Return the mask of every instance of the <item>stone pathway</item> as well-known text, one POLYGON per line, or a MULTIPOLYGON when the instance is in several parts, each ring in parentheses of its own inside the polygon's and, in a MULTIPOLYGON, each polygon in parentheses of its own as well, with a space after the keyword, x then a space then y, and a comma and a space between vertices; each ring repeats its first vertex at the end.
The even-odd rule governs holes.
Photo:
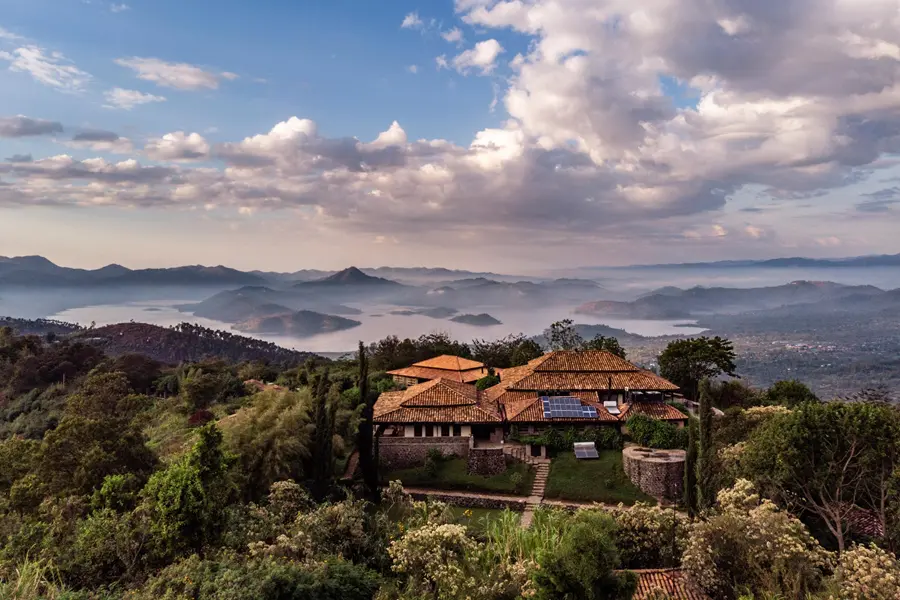
POLYGON ((536 472, 531 494, 526 501, 526 507, 521 519, 521 526, 524 528, 529 528, 533 520, 535 510, 543 501, 547 481, 549 474, 550 467, 549 463, 539 463, 536 467, 536 472))

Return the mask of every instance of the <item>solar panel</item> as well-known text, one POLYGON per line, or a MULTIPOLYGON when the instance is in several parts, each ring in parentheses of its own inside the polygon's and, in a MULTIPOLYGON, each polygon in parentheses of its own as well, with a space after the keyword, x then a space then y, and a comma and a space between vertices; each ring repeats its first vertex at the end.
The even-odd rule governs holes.
POLYGON ((565 396, 553 397, 541 397, 543 408, 543 416, 547 419, 574 419, 597 418, 597 412, 594 407, 582 404, 582 401, 578 398, 565 396))
POLYGON ((608 400, 603 402, 604 406, 609 413, 613 415, 617 415, 621 413, 616 400, 608 400))
POLYGON ((574 450, 577 459, 595 459, 600 457, 596 449, 594 442, 578 442, 574 444, 574 450))

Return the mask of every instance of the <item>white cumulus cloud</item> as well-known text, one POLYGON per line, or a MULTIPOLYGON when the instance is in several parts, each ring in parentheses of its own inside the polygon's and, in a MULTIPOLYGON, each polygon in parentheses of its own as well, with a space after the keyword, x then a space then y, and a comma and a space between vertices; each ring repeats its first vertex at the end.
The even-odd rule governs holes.
POLYGON ((473 48, 466 50, 458 55, 453 60, 453 65, 457 71, 464 74, 473 69, 478 69, 482 75, 490 74, 494 69, 496 65, 496 61, 500 54, 505 51, 501 44, 495 39, 489 39, 477 43, 473 48))
POLYGON ((171 63, 155 58, 130 57, 116 59, 115 63, 134 71, 139 79, 150 81, 164 87, 185 90, 218 89, 221 79, 232 80, 238 76, 229 72, 217 72, 204 69, 198 66, 186 63, 171 63))
POLYGON ((166 101, 165 97, 153 95, 148 93, 143 93, 139 91, 120 88, 113 88, 104 93, 107 108, 114 108, 126 110, 130 110, 137 106, 150 103, 157 103, 166 101))

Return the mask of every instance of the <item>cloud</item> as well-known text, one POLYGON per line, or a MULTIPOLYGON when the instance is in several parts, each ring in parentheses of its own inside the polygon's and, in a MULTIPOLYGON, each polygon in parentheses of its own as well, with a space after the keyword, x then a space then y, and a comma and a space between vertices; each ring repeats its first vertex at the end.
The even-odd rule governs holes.
POLYGON ((0 28, 0 40, 17 41, 23 40, 24 37, 13 33, 1 27, 0 28))
POLYGON ((760 239, 766 237, 767 233, 765 229, 752 225, 746 225, 744 228, 744 233, 748 236, 754 239, 760 239))
POLYGON ((113 142, 121 139, 119 135, 113 132, 102 130, 85 130, 73 136, 72 141, 79 142, 113 142))
POLYGON ((185 161, 205 159, 210 155, 210 144, 198 133, 186 134, 180 131, 166 134, 160 138, 148 141, 144 148, 144 152, 149 158, 159 161, 185 161))
POLYGON ((855 204, 855 209, 860 212, 867 213, 884 213, 889 212, 894 205, 900 204, 900 187, 891 187, 862 195, 870 199, 855 204))
POLYGON ((401 24, 401 28, 415 29, 424 27, 424 23, 419 16, 417 12, 411 12, 406 15, 403 20, 401 24))
MULTIPOLYGON (((835 190, 856 184, 889 165, 884 156, 900 154, 900 65, 892 46, 900 46, 900 15, 882 0, 827 3, 822 0, 738 0, 711 4, 703 0, 661 0, 638 4, 609 0, 570 0, 561 12, 557 0, 457 0, 459 17, 487 37, 514 34, 523 38, 522 52, 509 59, 509 77, 496 78, 498 109, 509 113, 501 125, 473 133, 467 143, 419 138, 393 122, 377 137, 329 137, 312 120, 293 116, 256 135, 209 146, 208 164, 170 163, 126 180, 122 168, 105 165, 98 175, 89 165, 26 167, 3 162, 0 170, 11 174, 0 202, 92 205, 96 196, 124 206, 221 207, 236 213, 240 207, 297 214, 320 230, 365 233, 360 239, 421 236, 432 242, 443 234, 457 240, 462 232, 499 247, 526 239, 536 248, 622 239, 642 240, 641 247, 692 238, 701 246, 718 240, 758 247, 759 240, 786 238, 780 224, 743 213, 729 201, 740 190, 779 199, 779 210, 798 202, 823 205, 822 212, 834 215, 835 190), (679 81, 695 100, 686 104, 673 99, 661 81, 679 81)), ((498 71, 499 47, 475 46, 456 57, 437 57, 436 65, 478 73, 498 71)), ((822 248, 843 244, 826 229, 803 235, 822 248)), ((859 197, 860 203, 893 201, 892 197, 859 197)))
POLYGON ((445 69, 449 69, 449 64, 445 54, 440 56, 436 57, 435 61, 438 70, 445 69))
POLYGON ((839 238, 835 236, 830 236, 828 237, 818 238, 814 241, 820 246, 827 247, 836 247, 842 245, 843 241, 839 238))
POLYGON ((0 60, 7 60, 10 64, 10 70, 29 74, 38 82, 64 92, 73 93, 82 91, 84 87, 92 78, 89 74, 79 69, 58 52, 48 52, 43 48, 33 45, 26 45, 10 52, 0 51, 0 60))
POLYGON ((16 154, 12 156, 5 159, 7 162, 14 163, 21 163, 32 162, 33 158, 31 154, 16 154))
POLYGON ((120 3, 118 4, 114 3, 110 5, 110 11, 113 13, 120 13, 125 11, 130 10, 130 6, 124 3, 120 3))
POLYGON ((490 74, 494 70, 496 61, 500 54, 505 51, 501 44, 495 39, 490 39, 484 41, 478 42, 474 47, 459 54, 453 60, 453 65, 456 70, 463 74, 470 72, 473 69, 477 69, 484 75, 490 74))
POLYGON ((441 37, 446 41, 452 43, 462 43, 463 39, 463 35, 461 30, 457 26, 449 30, 441 32, 441 37))
POLYGON ((106 102, 105 107, 127 110, 131 110, 133 107, 149 103, 155 103, 167 101, 165 97, 153 95, 148 93, 143 93, 139 91, 120 88, 117 87, 106 91, 104 95, 106 102))
POLYGON ((134 149, 133 143, 127 138, 122 137, 113 132, 104 130, 91 129, 81 131, 73 136, 71 140, 63 142, 64 145, 74 148, 90 150, 98 152, 107 152, 117 154, 126 154, 131 153, 134 149))
POLYGON ((406 70, 411 73, 413 74, 417 74, 418 72, 418 66, 414 64, 407 66, 406 70))
POLYGON ((174 89, 194 91, 204 89, 217 89, 221 79, 232 80, 239 77, 233 73, 209 71, 197 66, 186 63, 171 63, 155 58, 129 57, 114 60, 116 64, 133 70, 139 79, 153 82, 160 86, 174 89))
POLYGON ((31 118, 21 115, 13 117, 0 117, 0 138, 15 138, 44 135, 63 132, 63 127, 60 122, 31 118))

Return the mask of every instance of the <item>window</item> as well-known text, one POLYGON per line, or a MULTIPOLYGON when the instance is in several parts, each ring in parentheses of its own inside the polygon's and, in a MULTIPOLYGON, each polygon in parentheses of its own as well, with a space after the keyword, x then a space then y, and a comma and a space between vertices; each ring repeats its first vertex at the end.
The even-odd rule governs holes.
POLYGON ((462 433, 461 425, 454 425, 453 428, 453 435, 457 437, 461 437, 462 433))
POLYGON ((442 437, 446 437, 450 436, 450 425, 441 425, 441 435, 442 437))
POLYGON ((434 426, 432 425, 426 425, 425 428, 425 437, 433 437, 434 435, 434 426))
POLYGON ((417 437, 422 437, 422 425, 414 425, 414 436, 417 437))

